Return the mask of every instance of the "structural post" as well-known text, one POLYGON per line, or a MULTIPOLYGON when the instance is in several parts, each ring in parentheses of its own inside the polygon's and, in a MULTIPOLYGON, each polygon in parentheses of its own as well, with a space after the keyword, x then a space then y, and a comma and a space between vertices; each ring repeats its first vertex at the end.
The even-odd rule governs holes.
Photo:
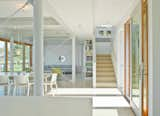
POLYGON ((76 80, 76 39, 74 35, 72 38, 72 81, 75 82, 76 80))
POLYGON ((96 88, 96 39, 97 38, 93 37, 93 42, 92 40, 93 48, 93 68, 92 66, 93 70, 93 88, 96 88))
POLYGON ((33 56, 34 54, 33 59, 33 67, 35 83, 34 90, 34 96, 42 96, 44 95, 43 84, 44 67, 43 62, 43 36, 44 38, 43 31, 43 21, 44 23, 43 18, 43 0, 34 0, 33 3, 33 56))

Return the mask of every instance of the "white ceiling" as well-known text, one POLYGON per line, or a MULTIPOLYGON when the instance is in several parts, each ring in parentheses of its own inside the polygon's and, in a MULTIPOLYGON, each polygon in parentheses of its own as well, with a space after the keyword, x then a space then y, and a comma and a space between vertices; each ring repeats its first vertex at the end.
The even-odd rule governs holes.
MULTIPOLYGON (((104 24, 110 24, 116 26, 126 18, 129 14, 135 5, 135 3, 140 0, 44 0, 45 5, 44 10, 45 17, 51 17, 53 18, 62 25, 64 25, 68 27, 66 31, 68 32, 69 28, 78 38, 85 39, 89 39, 93 37, 94 30, 95 26, 101 25, 104 24)), ((27 0, 0 0, 0 17, 4 17, 8 16, 14 11, 17 9, 17 4, 23 3, 27 0)), ((22 11, 15 16, 17 17, 32 17, 33 13, 32 14, 33 10, 31 6, 30 10, 22 11)))
POLYGON ((131 12, 135 6, 139 0, 49 0, 51 4, 55 7, 56 11, 63 20, 67 26, 73 30, 80 38, 88 38, 93 37, 93 34, 95 26, 101 25, 104 24, 110 24, 114 26, 116 26, 126 18, 131 12))

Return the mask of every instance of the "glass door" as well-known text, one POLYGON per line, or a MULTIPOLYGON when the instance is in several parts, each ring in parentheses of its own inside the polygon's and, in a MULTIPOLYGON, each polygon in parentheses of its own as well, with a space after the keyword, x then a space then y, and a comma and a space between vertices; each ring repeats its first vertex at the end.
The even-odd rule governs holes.
POLYGON ((132 18, 131 19, 131 38, 132 54, 131 60, 132 66, 131 65, 132 70, 131 72, 132 77, 131 86, 132 90, 131 88, 131 103, 132 103, 135 110, 138 115, 141 111, 141 84, 142 86, 141 81, 142 83, 141 79, 142 75, 141 74, 141 44, 140 46, 141 40, 140 34, 141 26, 140 11, 140 7, 137 7, 137 8, 133 14, 132 18))
POLYGON ((143 116, 148 116, 148 7, 147 0, 142 0, 142 9, 139 8, 141 7, 137 7, 137 9, 135 9, 135 11, 132 16, 131 25, 131 29, 132 55, 132 86, 131 93, 132 93, 131 97, 131 101, 134 106, 135 106, 138 113, 143 116), (141 11, 142 13, 139 12, 141 11))
POLYGON ((133 22, 133 19, 132 22, 132 100, 138 109, 140 105, 139 102, 140 104, 140 72, 139 74, 140 70, 139 68, 140 66, 140 59, 139 55, 140 49, 139 32, 140 28, 139 30, 139 25, 133 22))

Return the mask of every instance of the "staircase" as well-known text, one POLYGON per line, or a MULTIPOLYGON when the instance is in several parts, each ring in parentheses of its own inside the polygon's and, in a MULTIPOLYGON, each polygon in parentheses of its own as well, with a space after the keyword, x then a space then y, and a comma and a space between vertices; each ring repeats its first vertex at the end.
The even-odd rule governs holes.
POLYGON ((96 87, 99 88, 116 88, 116 80, 115 76, 112 62, 111 57, 111 55, 97 55, 96 58, 96 87))

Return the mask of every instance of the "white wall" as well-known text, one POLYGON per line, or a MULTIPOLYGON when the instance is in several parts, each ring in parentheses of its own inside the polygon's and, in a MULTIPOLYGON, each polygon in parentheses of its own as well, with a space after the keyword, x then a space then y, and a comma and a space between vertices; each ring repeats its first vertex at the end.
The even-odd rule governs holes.
MULTIPOLYGON (((45 65, 72 65, 72 41, 70 40, 64 39, 60 40, 48 39, 49 40, 45 40, 44 47, 44 59, 45 65), (59 56, 64 56, 66 57, 66 61, 62 63, 60 62, 59 61, 59 56)), ((76 63, 77 71, 80 72, 81 70, 82 65, 83 67, 83 42, 81 42, 77 40, 76 41, 76 63)))
POLYGON ((150 47, 149 52, 149 116, 153 116, 153 100, 152 102, 153 96, 153 91, 152 93, 153 87, 153 59, 152 48, 153 50, 152 46, 153 48, 152 43, 152 32, 153 34, 152 29, 153 31, 152 26, 152 22, 153 24, 152 19, 152 0, 147 0, 150 2, 148 4, 149 8, 148 6, 149 20, 149 31, 148 29, 149 33, 149 49, 150 47))
POLYGON ((96 54, 111 54, 112 50, 112 47, 111 42, 96 42, 96 54))
POLYGON ((160 71, 160 13, 157 11, 160 11, 160 6, 159 8, 160 2, 160 0, 149 0, 149 34, 149 116, 160 116, 160 109, 159 111, 160 105, 160 71))
POLYGON ((92 102, 90 98, 79 98, 67 97, 69 98, 63 97, 1 97, 0 100, 0 110, 1 116, 92 116, 92 102))
POLYGON ((67 65, 72 65, 72 44, 65 44, 60 46, 60 45, 47 42, 45 45, 44 49, 45 55, 45 65, 62 65, 60 64, 67 65), (66 57, 66 61, 62 63, 60 62, 59 61, 59 56, 64 56, 66 57))
POLYGON ((121 25, 117 27, 115 35, 115 39, 113 40, 113 44, 112 59, 113 63, 115 72, 116 75, 118 88, 123 92, 124 86, 124 27, 125 26, 121 25))

